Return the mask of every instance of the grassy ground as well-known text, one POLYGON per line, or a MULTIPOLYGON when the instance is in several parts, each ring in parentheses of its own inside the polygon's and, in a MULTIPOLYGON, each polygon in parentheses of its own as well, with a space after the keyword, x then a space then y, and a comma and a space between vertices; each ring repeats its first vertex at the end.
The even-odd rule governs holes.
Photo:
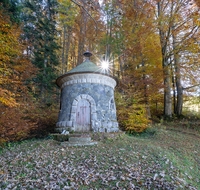
POLYGON ((87 147, 69 147, 61 146, 58 142, 51 140, 43 140, 25 141, 20 144, 15 144, 3 149, 0 154, 0 188, 3 189, 64 189, 195 189, 200 190, 200 133, 193 129, 182 129, 179 127, 164 126, 160 124, 147 133, 141 136, 131 136, 125 135, 117 140, 109 139, 99 142, 98 145, 87 147))

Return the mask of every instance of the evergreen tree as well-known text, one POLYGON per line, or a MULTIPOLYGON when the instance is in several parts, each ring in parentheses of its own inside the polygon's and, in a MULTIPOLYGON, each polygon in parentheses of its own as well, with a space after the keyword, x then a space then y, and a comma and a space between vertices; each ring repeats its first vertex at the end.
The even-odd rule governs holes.
POLYGON ((59 47, 56 39, 58 32, 56 29, 56 19, 55 21, 56 13, 57 1, 53 0, 26 0, 25 5, 26 9, 23 18, 24 18, 25 26, 26 38, 30 41, 31 45, 27 50, 27 54, 31 55, 33 63, 41 70, 35 79, 35 82, 38 83, 43 97, 46 91, 49 93, 52 92, 52 87, 54 86, 54 82, 57 76, 55 66, 59 64, 58 60, 57 51, 59 47))
POLYGON ((17 1, 19 0, 0 0, 0 9, 3 9, 4 10, 4 14, 7 14, 10 18, 10 20, 13 24, 14 23, 20 24, 21 20, 20 16, 21 12, 21 7, 19 2, 17 1))

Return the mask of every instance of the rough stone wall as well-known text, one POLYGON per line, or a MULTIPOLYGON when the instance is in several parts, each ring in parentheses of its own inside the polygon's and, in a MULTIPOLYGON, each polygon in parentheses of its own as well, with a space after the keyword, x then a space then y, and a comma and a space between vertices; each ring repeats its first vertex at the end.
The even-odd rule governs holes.
POLYGON ((57 125, 57 127, 64 127, 64 128, 68 127, 72 129, 73 130, 74 125, 70 118, 71 116, 72 106, 74 99, 83 94, 91 96, 94 100, 96 104, 96 112, 97 118, 95 119, 93 118, 91 122, 92 128, 95 131, 106 132, 110 132, 117 131, 118 129, 118 125, 116 115, 115 102, 114 100, 113 106, 110 105, 111 101, 114 97, 114 92, 113 88, 110 87, 102 84, 88 83, 85 83, 81 84, 77 84, 69 85, 63 88, 61 94, 61 109, 59 113, 59 117, 57 125))

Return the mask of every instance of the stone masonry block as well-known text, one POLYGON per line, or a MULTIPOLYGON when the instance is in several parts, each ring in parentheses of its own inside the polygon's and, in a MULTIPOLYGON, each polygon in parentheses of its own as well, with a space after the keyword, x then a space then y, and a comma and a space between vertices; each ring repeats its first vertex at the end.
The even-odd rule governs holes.
POLYGON ((87 99, 90 103, 89 99, 91 98, 88 94, 86 97, 86 101, 87 99))
POLYGON ((108 126, 108 123, 106 122, 102 122, 102 126, 105 128, 109 127, 108 126))
POLYGON ((86 81, 87 83, 91 83, 91 78, 87 78, 86 81))
POLYGON ((100 84, 98 83, 100 83, 100 79, 96 79, 96 83, 100 84))
POLYGON ((72 127, 72 121, 67 121, 67 127, 72 127))
POLYGON ((101 84, 105 85, 103 84, 105 84, 105 79, 101 79, 101 84))
POLYGON ((105 132, 105 128, 100 127, 99 130, 99 132, 105 132))
POLYGON ((72 106, 77 106, 78 102, 77 100, 74 100, 72 106))
POLYGON ((97 114, 96 113, 92 113, 91 116, 91 120, 97 120, 97 114))
POLYGON ((78 83, 82 83, 81 79, 78 79, 78 83))
POLYGON ((78 101, 82 100, 81 99, 81 96, 80 95, 75 99, 78 101))
POLYGON ((94 127, 92 128, 94 133, 98 132, 98 128, 96 127, 94 127))
POLYGON ((93 120, 91 120, 91 126, 92 128, 95 127, 95 121, 93 120))
POLYGON ((86 97, 89 102, 90 102, 94 99, 89 95, 86 96, 88 97, 86 97))
POLYGON ((59 122, 59 128, 63 127, 62 126, 62 122, 63 121, 59 122))
POLYGON ((113 126, 114 128, 118 128, 118 123, 117 122, 113 122, 113 126))
POLYGON ((97 127, 101 127, 101 122, 96 120, 95 123, 96 128, 97 127))
POLYGON ((96 113, 96 106, 91 106, 91 113, 96 113))
POLYGON ((75 113, 71 113, 71 118, 70 119, 71 121, 75 121, 76 119, 76 114, 75 113))
POLYGON ((107 133, 110 133, 111 131, 111 129, 109 128, 107 128, 107 133))
POLYGON ((92 98, 90 101, 90 102, 92 106, 96 106, 95 102, 92 98))
POLYGON ((82 79, 82 83, 86 83, 86 79, 82 79))
POLYGON ((66 121, 62 121, 61 124, 62 127, 65 127, 66 125, 66 121))
POLYGON ((96 79, 92 78, 91 81, 91 83, 95 83, 96 81, 96 79))
POLYGON ((86 94, 82 94, 81 97, 82 99, 86 99, 87 95, 86 94))
POLYGON ((57 122, 59 123, 56 123, 56 127, 61 127, 61 122, 57 122))
POLYGON ((105 85, 110 86, 110 81, 105 80, 104 83, 105 85))
POLYGON ((76 111, 77 106, 72 106, 71 113, 75 113, 76 111))
POLYGON ((108 124, 108 128, 111 128, 113 124, 113 122, 109 121, 108 124))

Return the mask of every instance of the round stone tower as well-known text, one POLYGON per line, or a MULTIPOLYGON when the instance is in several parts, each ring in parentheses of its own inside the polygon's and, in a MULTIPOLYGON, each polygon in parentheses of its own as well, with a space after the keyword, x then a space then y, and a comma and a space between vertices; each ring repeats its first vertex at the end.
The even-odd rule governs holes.
POLYGON ((61 102, 59 114, 58 121, 56 125, 56 131, 61 132, 64 130, 78 132, 118 132, 119 130, 116 114, 116 111, 114 95, 114 89, 117 83, 116 79, 110 75, 106 74, 102 69, 88 59, 92 54, 88 51, 84 53, 86 61, 76 67, 65 74, 61 76, 56 80, 56 84, 61 88, 61 102))

